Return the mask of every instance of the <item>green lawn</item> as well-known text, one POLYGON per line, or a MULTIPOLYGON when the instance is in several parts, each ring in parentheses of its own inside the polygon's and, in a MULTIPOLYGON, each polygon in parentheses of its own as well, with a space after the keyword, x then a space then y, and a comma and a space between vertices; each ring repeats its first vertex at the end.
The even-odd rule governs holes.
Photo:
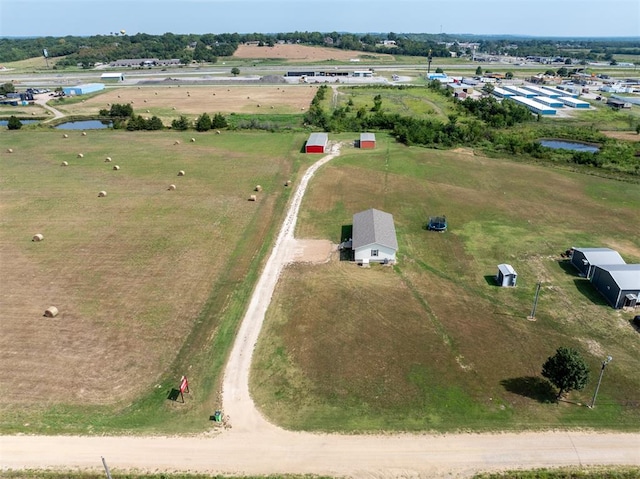
POLYGON ((609 246, 617 249, 628 262, 640 262, 640 238, 636 233, 640 208, 640 186, 536 166, 474 156, 469 150, 443 151, 403 147, 380 133, 376 151, 346 150, 319 173, 310 186, 301 211, 297 236, 341 241, 341 227, 351 223, 352 213, 373 207, 393 213, 400 245, 398 266, 363 269, 338 261, 316 266, 300 264, 288 268, 277 289, 257 351, 251 391, 267 416, 288 428, 334 431, 417 430, 512 430, 565 427, 636 430, 640 421, 639 333, 629 323, 632 313, 612 310, 558 255, 570 246, 609 246), (577 347, 592 368, 592 380, 584 391, 571 393, 568 402, 555 403, 553 390, 540 376, 541 363, 560 346, 577 347), (493 280, 498 263, 511 263, 520 275, 515 289, 497 288, 493 280), (585 407, 593 392, 600 362, 608 354, 616 358, 607 369, 595 410, 585 407), (446 214, 451 227, 446 234, 431 233, 422 229, 429 215, 446 214), (543 282, 535 321, 528 321, 536 282, 543 282))

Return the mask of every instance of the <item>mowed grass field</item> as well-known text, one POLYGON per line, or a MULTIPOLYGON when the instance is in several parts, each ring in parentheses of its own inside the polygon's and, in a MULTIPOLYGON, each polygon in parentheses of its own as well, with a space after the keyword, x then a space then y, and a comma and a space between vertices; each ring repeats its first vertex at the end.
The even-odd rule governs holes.
POLYGON ((218 404, 216 395, 218 376, 261 260, 280 221, 289 192, 283 185, 306 159, 298 152, 307 135, 299 134, 160 132, 89 131, 86 137, 79 132, 43 131, 0 131, 1 199, 0 255, 3 273, 0 315, 2 319, 0 388, 8 393, 0 408, 1 431, 88 432, 121 429, 201 430, 218 404), (192 393, 184 406, 165 399, 183 373, 190 378, 192 393), (47 307, 56 306, 61 313, 55 318, 42 317, 47 307), (31 242, 35 233, 44 234, 44 242, 31 242), (257 202, 246 201, 251 193, 258 195, 257 202), (259 194, 252 191, 257 183, 264 188, 259 194))
POLYGON ((324 238, 340 243, 343 225, 351 225, 353 213, 374 207, 394 214, 399 244, 399 261, 396 267, 373 266, 367 270, 336 259, 325 265, 290 265, 277 288, 256 354, 251 387, 257 403, 267 417, 289 428, 331 431, 430 430, 513 430, 563 427, 637 430, 640 423, 640 333, 629 322, 636 312, 615 310, 559 256, 569 246, 607 246, 617 249, 628 262, 640 262, 640 186, 530 165, 476 156, 469 150, 441 151, 401 146, 380 133, 376 151, 343 149, 342 155, 326 166, 311 183, 301 210, 296 236, 303 238, 324 238), (567 401, 556 403, 554 392, 540 374, 542 364, 560 345, 578 348, 591 368, 591 381, 583 391, 570 393, 567 401), (517 288, 497 288, 493 279, 499 263, 511 263, 519 274, 517 288), (607 368, 594 410, 586 407, 594 391, 602 359, 610 354, 614 359, 607 368), (445 214, 450 222, 448 233, 427 232, 424 227, 429 216, 445 214), (528 321, 537 281, 543 283, 535 321, 528 321))
POLYGON ((191 86, 155 86, 108 88, 102 93, 92 96, 84 101, 78 100, 55 102, 53 106, 70 116, 97 115, 101 109, 109 109, 112 104, 131 104, 135 113, 144 116, 159 116, 167 126, 182 114, 193 119, 205 112, 211 115, 215 113, 262 114, 298 114, 307 109, 317 90, 317 86, 306 85, 230 86, 191 86))

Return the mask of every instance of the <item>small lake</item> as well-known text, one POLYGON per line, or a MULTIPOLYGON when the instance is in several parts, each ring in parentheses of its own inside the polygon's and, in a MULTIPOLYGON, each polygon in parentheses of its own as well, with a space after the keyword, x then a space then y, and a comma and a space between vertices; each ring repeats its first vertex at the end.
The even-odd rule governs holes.
POLYGON ((55 129, 72 130, 97 129, 104 129, 112 127, 112 122, 103 123, 102 121, 98 120, 83 120, 81 121, 76 121, 66 122, 56 126, 55 129))
MULTIPOLYGON (((23 125, 37 123, 40 121, 38 120, 20 120, 23 125)), ((8 122, 8 120, 0 120, 0 126, 7 126, 8 122)))
POLYGON ((548 148, 557 149, 564 149, 583 152, 596 153, 600 151, 600 148, 589 144, 578 142, 569 141, 563 140, 551 140, 543 139, 538 141, 541 145, 548 148))

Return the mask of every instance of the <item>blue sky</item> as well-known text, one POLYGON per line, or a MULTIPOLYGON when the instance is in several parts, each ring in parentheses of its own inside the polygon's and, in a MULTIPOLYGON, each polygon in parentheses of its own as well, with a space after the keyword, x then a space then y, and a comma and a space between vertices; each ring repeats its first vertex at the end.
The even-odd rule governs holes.
POLYGON ((107 34, 124 29, 129 35, 141 32, 150 34, 175 33, 289 32, 296 31, 388 32, 506 34, 573 37, 596 36, 640 36, 640 0, 510 0, 385 0, 105 0, 0 0, 0 36, 50 36, 107 34))

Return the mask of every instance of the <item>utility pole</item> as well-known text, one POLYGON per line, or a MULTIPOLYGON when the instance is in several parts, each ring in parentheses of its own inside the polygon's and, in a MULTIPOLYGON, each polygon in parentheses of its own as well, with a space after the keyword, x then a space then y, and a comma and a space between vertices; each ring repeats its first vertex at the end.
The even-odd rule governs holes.
POLYGON ((112 479, 109 468, 104 457, 101 456, 102 463, 106 473, 107 479, 112 479))
POLYGON ((432 60, 432 51, 433 50, 429 49, 428 56, 428 76, 430 73, 430 68, 432 60))
POLYGON ((598 382, 591 403, 588 407, 591 409, 593 408, 596 400, 597 395, 599 390, 603 375, 606 365, 613 359, 611 356, 607 356, 607 357, 602 363, 601 369, 598 382))
POLYGON ((535 315, 539 296, 539 292, 541 287, 541 283, 540 280, 537 284, 535 293, 534 298, 532 310, 530 315, 527 319, 531 320, 535 320, 535 315))

